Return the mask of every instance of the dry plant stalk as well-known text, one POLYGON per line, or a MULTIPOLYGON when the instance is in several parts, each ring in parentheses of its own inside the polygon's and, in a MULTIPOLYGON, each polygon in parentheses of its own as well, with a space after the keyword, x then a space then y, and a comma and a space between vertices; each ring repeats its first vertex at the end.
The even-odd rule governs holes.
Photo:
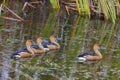
MULTIPOLYGON (((22 10, 23 12, 27 6, 27 5, 33 8, 37 8, 32 5, 30 4, 32 3, 25 2, 23 7, 22 10)), ((38 3, 38 2, 37 1, 37 3, 38 3)))
POLYGON ((5 8, 18 18, 22 21, 25 20, 23 19, 10 9, 6 6, 4 5, 3 5, 5 8))
POLYGON ((1 18, 9 20, 17 21, 21 21, 21 20, 9 17, 1 16, 0 17, 1 18))

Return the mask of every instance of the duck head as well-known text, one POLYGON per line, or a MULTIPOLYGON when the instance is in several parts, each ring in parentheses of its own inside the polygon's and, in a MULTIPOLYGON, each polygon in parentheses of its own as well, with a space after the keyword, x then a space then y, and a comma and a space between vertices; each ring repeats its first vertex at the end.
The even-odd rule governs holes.
POLYGON ((27 40, 26 42, 26 46, 32 46, 33 44, 33 40, 27 40))
POLYGON ((57 37, 56 35, 51 35, 49 39, 50 39, 51 42, 55 42, 57 37))
POLYGON ((43 41, 43 37, 38 37, 37 39, 37 43, 42 43, 43 41))
POLYGON ((99 44, 94 44, 94 47, 93 47, 96 51, 96 49, 100 50, 98 49, 105 50, 106 49, 103 45, 99 44))

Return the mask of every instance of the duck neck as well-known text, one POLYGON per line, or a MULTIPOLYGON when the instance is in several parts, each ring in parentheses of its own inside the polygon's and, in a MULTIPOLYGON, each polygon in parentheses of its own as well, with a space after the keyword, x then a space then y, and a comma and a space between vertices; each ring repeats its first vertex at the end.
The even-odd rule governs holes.
POLYGON ((54 44, 57 44, 57 42, 55 41, 51 42, 54 44))
POLYGON ((94 49, 94 51, 97 55, 98 54, 101 52, 97 49, 94 49))
POLYGON ((30 44, 28 47, 27 45, 27 49, 31 49, 31 48, 30 44))
POLYGON ((41 47, 42 45, 42 43, 38 43, 38 46, 41 47))
POLYGON ((31 46, 27 46, 27 50, 30 51, 31 49, 32 51, 31 46))
POLYGON ((29 46, 26 46, 28 51, 32 54, 34 54, 34 48, 31 47, 31 45, 27 45, 29 46))
POLYGON ((39 48, 42 50, 44 50, 44 48, 42 44, 43 43, 38 43, 39 48))
POLYGON ((102 54, 101 53, 98 49, 94 49, 94 51, 97 57, 101 59, 102 58, 102 54))

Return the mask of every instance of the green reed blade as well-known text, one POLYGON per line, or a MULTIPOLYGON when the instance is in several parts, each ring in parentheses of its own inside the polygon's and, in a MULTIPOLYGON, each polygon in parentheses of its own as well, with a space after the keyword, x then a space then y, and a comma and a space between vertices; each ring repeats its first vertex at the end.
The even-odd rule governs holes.
POLYGON ((109 18, 107 14, 106 6, 104 5, 106 5, 105 2, 106 1, 100 0, 99 0, 100 2, 101 7, 106 19, 108 19, 109 18))
POLYGON ((82 1, 84 2, 85 11, 88 16, 90 17, 90 11, 89 4, 88 0, 86 0, 82 1))
POLYGON ((110 17, 109 6, 107 3, 107 1, 105 0, 104 3, 105 3, 104 7, 105 5, 105 10, 107 17, 108 15, 108 20, 110 17))
POLYGON ((112 5, 114 5, 112 1, 113 0, 109 0, 111 1, 108 1, 110 13, 111 13, 111 18, 114 23, 115 23, 116 19, 116 15, 115 6, 112 5))
POLYGON ((53 8, 60 8, 59 4, 59 0, 50 0, 50 4, 51 3, 53 8))
POLYGON ((82 10, 84 9, 83 4, 83 0, 79 0, 80 6, 82 10))
POLYGON ((79 0, 81 11, 81 15, 84 15, 84 7, 83 0, 79 0))

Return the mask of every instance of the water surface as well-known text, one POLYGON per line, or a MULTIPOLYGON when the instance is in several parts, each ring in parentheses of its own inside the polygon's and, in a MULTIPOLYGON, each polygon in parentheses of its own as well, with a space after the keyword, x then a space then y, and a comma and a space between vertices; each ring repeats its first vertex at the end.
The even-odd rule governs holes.
POLYGON ((91 20, 87 18, 72 14, 68 17, 65 12, 61 10, 59 11, 53 10, 42 15, 43 11, 40 15, 35 11, 31 13, 27 21, 23 22, 18 22, 14 21, 6 20, 0 23, 0 72, 0 76, 1 80, 54 80, 119 80, 120 78, 120 61, 119 63, 120 57, 120 48, 119 50, 120 44, 120 31, 119 22, 118 22, 114 24, 108 21, 96 20, 91 20), (59 37, 63 39, 59 41, 61 47, 59 50, 50 52, 40 55, 29 58, 24 59, 14 60, 10 58, 11 53, 24 47, 25 47, 25 41, 28 39, 33 39, 35 42, 37 37, 42 36, 46 39, 49 39, 49 36, 54 33, 59 37), (83 52, 88 51, 93 51, 93 46, 95 43, 99 43, 104 45, 107 49, 105 51, 101 51, 102 55, 103 55, 103 59, 99 61, 82 63, 77 63, 75 60, 76 56, 83 52))

